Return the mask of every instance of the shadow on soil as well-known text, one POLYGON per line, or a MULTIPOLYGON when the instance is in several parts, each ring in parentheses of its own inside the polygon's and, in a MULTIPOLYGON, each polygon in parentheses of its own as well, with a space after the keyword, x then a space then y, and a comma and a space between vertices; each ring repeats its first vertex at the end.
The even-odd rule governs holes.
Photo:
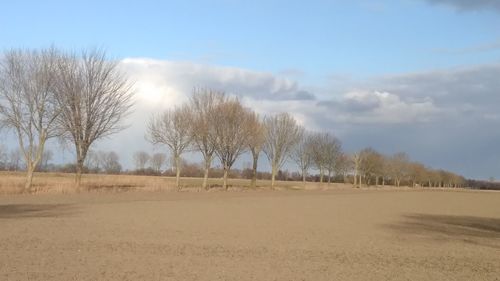
POLYGON ((33 218, 52 217, 69 216, 75 213, 76 211, 75 207, 69 204, 8 204, 6 205, 0 205, 0 219, 23 218, 33 218))
POLYGON ((500 219, 496 218, 492 218, 465 216, 431 215, 422 214, 412 214, 404 216, 404 220, 398 223, 387 225, 386 226, 394 230, 402 233, 406 235, 417 235, 426 237, 441 241, 451 239, 458 240, 463 242, 500 248, 500 232, 500 219))

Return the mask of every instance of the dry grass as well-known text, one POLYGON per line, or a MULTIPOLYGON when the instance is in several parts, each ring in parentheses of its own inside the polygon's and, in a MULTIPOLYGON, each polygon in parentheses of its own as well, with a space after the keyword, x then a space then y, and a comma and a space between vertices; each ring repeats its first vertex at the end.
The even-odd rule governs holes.
MULTIPOLYGON (((87 174, 82 176, 82 189, 93 192, 100 191, 176 191, 175 182, 175 178, 171 177, 146 176, 128 175, 113 175, 87 174)), ((75 192, 74 185, 74 175, 62 173, 36 173, 33 184, 33 193, 71 193, 75 192)), ((12 194, 19 193, 24 184, 25 174, 21 172, 0 172, 0 194, 12 194)), ((280 181, 276 181, 276 189, 297 190, 309 190, 339 188, 350 188, 350 185, 338 184, 331 184, 307 183, 305 186, 302 182, 280 181)), ((199 191, 202 183, 202 178, 181 178, 182 191, 199 191)), ((229 179, 229 185, 231 190, 245 190, 250 188, 250 180, 242 179, 229 179)), ((210 191, 220 190, 222 186, 222 179, 212 178, 209 181, 210 191)), ((270 189, 270 180, 259 180, 257 183, 257 189, 270 189)))

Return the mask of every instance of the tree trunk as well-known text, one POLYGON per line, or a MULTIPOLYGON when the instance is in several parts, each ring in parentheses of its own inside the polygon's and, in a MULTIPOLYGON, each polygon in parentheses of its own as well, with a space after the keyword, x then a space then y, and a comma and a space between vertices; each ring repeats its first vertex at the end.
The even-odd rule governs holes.
POLYGON ((357 183, 357 172, 355 171, 353 179, 353 186, 356 187, 357 183))
POLYGON ((360 173, 358 176, 358 181, 359 179, 358 183, 361 188, 362 182, 362 177, 360 173))
POLYGON ((331 172, 329 169, 328 174, 328 184, 332 183, 331 182, 331 172))
POLYGON ((324 172, 322 168, 320 168, 320 184, 323 183, 324 172))
POLYGON ((252 152, 253 158, 252 174, 251 183, 251 188, 255 189, 256 188, 257 172, 258 158, 258 154, 252 152))
POLYGON ((76 191, 80 191, 81 185, 81 181, 83 170, 83 159, 80 158, 82 157, 78 157, 76 165, 75 183, 75 187, 76 191))
POLYGON ((28 193, 32 192, 31 191, 33 176, 34 172, 34 168, 32 164, 33 163, 28 163, 27 166, 27 171, 26 179, 24 187, 23 192, 28 193))
POLYGON ((224 167, 223 183, 223 189, 227 191, 228 189, 227 181, 228 177, 228 170, 229 170, 225 165, 224 167))
POLYGON ((385 186, 385 177, 382 177, 382 186, 385 186))
POLYGON ((203 181, 202 186, 203 189, 206 190, 208 189, 208 180, 209 172, 211 164, 211 161, 208 159, 206 159, 205 162, 205 168, 203 181))
POLYGON ((180 163, 180 156, 175 156, 176 174, 176 186, 179 191, 181 190, 180 181, 180 174, 181 170, 180 163))
POLYGON ((302 170, 302 180, 305 186, 306 182, 306 171, 304 170, 302 170))
POLYGON ((272 172, 271 185, 271 189, 274 189, 275 184, 276 168, 276 167, 273 163, 272 168, 272 172))

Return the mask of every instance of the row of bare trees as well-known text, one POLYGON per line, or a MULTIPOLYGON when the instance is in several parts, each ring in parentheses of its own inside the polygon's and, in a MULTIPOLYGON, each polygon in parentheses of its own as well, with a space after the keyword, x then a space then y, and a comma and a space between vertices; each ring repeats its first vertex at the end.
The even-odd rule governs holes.
POLYGON ((409 186, 446 187, 463 187, 466 183, 466 179, 460 175, 444 170, 438 170, 427 167, 419 162, 411 161, 408 155, 402 152, 387 156, 380 153, 371 148, 366 148, 350 156, 353 169, 353 185, 360 185, 364 183, 367 185, 385 185, 389 183, 398 187, 404 184, 409 186))
POLYGON ((179 182, 181 166, 181 155, 188 150, 195 150, 200 152, 203 158, 204 166, 204 175, 202 188, 207 189, 209 173, 214 157, 218 158, 224 171, 223 182, 223 187, 227 188, 227 179, 229 173, 237 158, 247 151, 250 151, 253 157, 253 169, 252 186, 256 184, 257 167, 258 157, 263 149, 272 163, 273 171, 273 186, 274 184, 274 176, 297 138, 294 134, 298 134, 300 130, 293 118, 286 114, 265 119, 263 124, 258 115, 249 108, 245 108, 237 98, 227 96, 222 92, 206 89, 195 89, 188 104, 164 111, 151 117, 145 137, 154 144, 162 144, 168 147, 174 160, 176 171, 176 186, 180 187, 179 182), (268 138, 272 128, 276 128, 275 139, 268 138))
POLYGON ((41 161, 47 140, 57 138, 74 145, 76 157, 76 185, 79 189, 85 160, 92 145, 98 140, 122 129, 119 121, 130 111, 132 94, 131 85, 123 75, 118 71, 116 62, 106 59, 105 53, 99 50, 84 50, 80 54, 63 52, 55 48, 39 50, 29 50, 15 49, 4 52, 0 65, 0 125, 10 130, 16 135, 26 168, 26 181, 24 187, 25 193, 30 191, 34 172, 41 161))
POLYGON ((363 183, 367 185, 391 184, 399 186, 403 183, 412 186, 443 186, 454 187, 461 186, 466 182, 463 177, 446 171, 430 169, 419 163, 410 161, 406 154, 400 153, 390 156, 385 156, 370 147, 350 155, 343 152, 340 140, 330 133, 306 131, 291 115, 284 113, 261 118, 249 108, 244 108, 238 99, 210 89, 196 89, 188 103, 152 116, 147 129, 146 138, 154 144, 162 144, 168 147, 174 160, 174 166, 176 170, 176 185, 180 188, 179 181, 181 170, 181 155, 187 151, 199 151, 203 157, 204 177, 202 187, 206 188, 210 169, 214 158, 218 158, 224 171, 223 187, 227 189, 227 177, 233 165, 239 156, 246 152, 250 153, 253 159, 251 185, 255 187, 259 155, 263 152, 269 161, 271 169, 271 186, 275 187, 275 179, 278 172, 288 160, 292 160, 298 167, 304 183, 311 169, 319 172, 319 181, 323 183, 325 176, 329 184, 334 176, 352 179, 352 183, 357 187, 363 183))
MULTIPOLYGON (((275 186, 276 174, 290 158, 298 166, 304 182, 311 168, 319 172, 320 183, 326 175, 329 183, 334 175, 353 174, 353 185, 389 183, 399 185, 403 182, 413 185, 444 186, 460 186, 464 178, 448 172, 432 170, 418 163, 411 162, 404 153, 387 157, 371 149, 366 149, 351 155, 343 154, 340 140, 328 133, 306 131, 291 115, 284 113, 262 118, 252 110, 243 106, 238 99, 215 90, 199 88, 195 89, 188 103, 153 115, 147 125, 146 138, 153 144, 164 145, 169 148, 176 171, 176 186, 180 188, 182 154, 188 151, 198 151, 203 157, 204 174, 202 188, 207 189, 210 168, 215 158, 219 160, 223 170, 223 186, 227 189, 227 178, 235 162, 242 154, 249 152, 253 157, 252 174, 252 187, 256 185, 258 159, 263 152, 271 166, 271 186, 275 186)), ((120 122, 131 109, 133 92, 129 81, 118 71, 116 62, 107 59, 104 52, 97 50, 83 51, 79 54, 63 52, 54 48, 39 50, 11 50, 4 53, 0 63, 0 124, 2 128, 10 129, 18 139, 19 147, 27 173, 24 191, 30 192, 34 172, 42 160, 47 140, 57 138, 74 146, 76 158, 76 187, 79 188, 84 167, 95 161, 91 148, 96 141, 124 129, 120 122)), ((148 160, 159 172, 167 157, 163 154, 150 158, 146 155, 137 154, 133 157, 136 165, 143 170, 148 160)), ((109 153, 101 157, 100 165, 106 165, 109 171, 120 171, 117 154, 109 153)))

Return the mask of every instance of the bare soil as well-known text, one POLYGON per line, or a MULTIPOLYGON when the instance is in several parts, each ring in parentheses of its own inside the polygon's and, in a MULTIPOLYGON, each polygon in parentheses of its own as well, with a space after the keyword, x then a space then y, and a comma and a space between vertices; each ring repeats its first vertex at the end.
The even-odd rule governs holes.
POLYGON ((398 190, 344 190, 325 191, 179 192, 144 192, 20 195, 0 196, 0 280, 500 280, 500 192, 398 190))

